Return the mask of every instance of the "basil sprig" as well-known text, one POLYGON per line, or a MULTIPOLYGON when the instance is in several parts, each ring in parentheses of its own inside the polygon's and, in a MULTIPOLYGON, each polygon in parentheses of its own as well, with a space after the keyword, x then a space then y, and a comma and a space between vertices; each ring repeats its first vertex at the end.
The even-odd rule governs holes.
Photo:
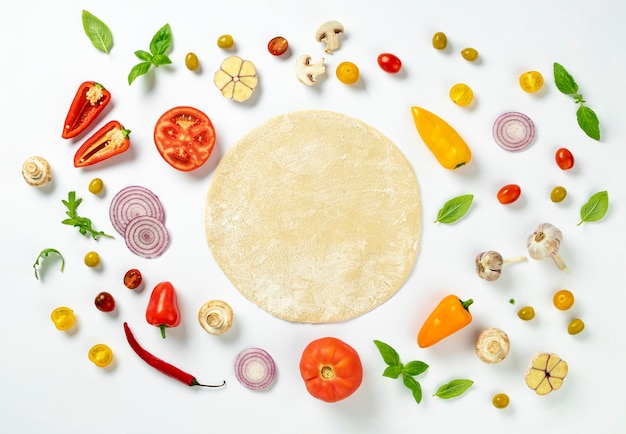
POLYGON ((609 203, 608 191, 601 191, 592 195, 586 203, 581 207, 580 214, 581 219, 578 225, 580 225, 584 222, 595 222, 601 220, 605 216, 608 211, 609 203))
POLYGON ((165 24, 162 28, 159 29, 150 42, 149 51, 139 50, 135 51, 135 56, 142 61, 135 65, 131 70, 128 76, 128 82, 130 86, 137 77, 145 74, 150 70, 152 66, 158 67, 162 65, 171 64, 172 62, 166 53, 171 46, 172 40, 171 30, 169 24, 165 24))
POLYGON ((448 399, 460 396, 472 386, 474 382, 468 379, 456 379, 458 380, 453 380, 439 387, 437 391, 432 395, 444 399, 448 399))
POLYGON ((396 350, 387 344, 374 339, 374 343, 377 347, 384 361, 388 365, 382 375, 389 378, 396 379, 402 375, 403 384, 411 391, 414 399, 419 404, 422 399, 422 389, 420 384, 414 377, 423 373, 430 367, 425 363, 421 361, 412 361, 405 364, 401 363, 400 358, 396 350))
POLYGON ((84 31, 94 46, 95 48, 108 54, 113 44, 113 40, 111 31, 105 23, 94 15, 84 9, 82 12, 82 20, 84 31))
POLYGON ((594 111, 586 105, 582 95, 578 93, 578 85, 570 73, 561 65, 555 62, 553 67, 555 84, 559 91, 566 95, 571 95, 575 103, 579 105, 576 114, 578 123, 581 129, 591 138, 596 140, 600 140, 599 120, 594 111))
POLYGON ((472 194, 468 194, 455 197, 447 201, 439 211, 437 218, 434 222, 446 223, 446 224, 455 222, 462 217, 468 212, 474 197, 472 194))

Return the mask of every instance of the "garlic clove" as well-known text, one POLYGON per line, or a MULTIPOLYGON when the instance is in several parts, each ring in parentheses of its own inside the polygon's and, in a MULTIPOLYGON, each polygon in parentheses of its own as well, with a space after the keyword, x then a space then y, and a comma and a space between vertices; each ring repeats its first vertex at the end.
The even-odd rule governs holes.
POLYGON ((213 335, 221 335, 231 328, 233 320, 233 310, 226 302, 219 300, 212 300, 205 303, 200 309, 198 315, 199 323, 206 332, 213 335))
POLYGON ((486 363, 491 364, 498 363, 504 360, 508 356, 510 348, 510 341, 508 335, 503 330, 493 327, 485 330, 478 337, 476 345, 476 353, 480 360, 486 363))
POLYGON ((22 170, 22 174, 25 180, 29 185, 37 187, 43 186, 52 180, 51 168, 48 162, 44 157, 34 156, 29 158, 23 163, 22 170))

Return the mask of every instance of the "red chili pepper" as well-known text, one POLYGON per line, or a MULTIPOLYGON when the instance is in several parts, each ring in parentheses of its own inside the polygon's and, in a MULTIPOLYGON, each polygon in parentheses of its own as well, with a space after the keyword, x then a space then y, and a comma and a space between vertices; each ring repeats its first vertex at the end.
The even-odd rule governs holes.
POLYGON ((131 131, 126 129, 117 121, 111 121, 91 136, 77 151, 74 157, 74 167, 81 167, 89 166, 124 152, 130 148, 130 141, 128 137, 131 131))
POLYGON ((160 372, 177 380, 189 386, 199 386, 213 388, 223 387, 226 383, 225 381, 219 385, 207 385, 199 383, 195 377, 168 363, 148 352, 141 346, 135 338, 127 323, 124 321, 124 328, 126 337, 129 344, 136 354, 149 365, 151 366, 160 372))
POLYGON ((92 81, 87 81, 80 85, 72 102, 70 108, 66 117, 62 134, 62 138, 72 138, 78 135, 86 129, 104 109, 111 100, 111 93, 100 84, 92 81))
POLYGON ((146 311, 146 319, 149 324, 160 327, 162 337, 165 338, 165 327, 175 327, 179 325, 181 319, 177 299, 176 292, 173 286, 170 282, 160 282, 155 287, 152 292, 146 311))

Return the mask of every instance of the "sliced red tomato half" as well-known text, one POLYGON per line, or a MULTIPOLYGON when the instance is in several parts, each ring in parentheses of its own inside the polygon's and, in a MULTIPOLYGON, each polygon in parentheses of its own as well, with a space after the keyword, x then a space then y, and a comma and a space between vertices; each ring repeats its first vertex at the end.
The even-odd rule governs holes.
POLYGON ((213 150, 216 139, 214 126, 208 116, 198 109, 187 106, 178 106, 166 111, 156 122, 154 133, 154 142, 162 158, 170 165, 179 171, 192 171, 203 165, 209 158, 213 150))

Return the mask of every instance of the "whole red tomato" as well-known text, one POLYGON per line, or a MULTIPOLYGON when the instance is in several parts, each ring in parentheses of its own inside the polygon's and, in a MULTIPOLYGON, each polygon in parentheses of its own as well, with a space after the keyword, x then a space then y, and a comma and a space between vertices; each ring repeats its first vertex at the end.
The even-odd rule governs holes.
POLYGON ((399 72, 401 68, 402 64, 401 60, 393 54, 389 53, 383 53, 378 56, 377 61, 380 67, 386 72, 394 74, 399 72))
POLYGON ((300 372, 309 393, 314 397, 326 402, 335 402, 346 398, 356 391, 362 383, 363 369, 359 355, 350 345, 336 338, 326 337, 311 341, 303 351, 300 363, 300 372))
POLYGON ((564 148, 559 148, 555 154, 555 160, 560 169, 567 170, 571 169, 574 165, 574 158, 572 153, 568 149, 564 148))
POLYGON ((502 204, 510 204, 516 201, 520 197, 521 193, 521 189, 518 185, 514 184, 509 184, 504 186, 498 191, 497 196, 498 201, 502 204))

